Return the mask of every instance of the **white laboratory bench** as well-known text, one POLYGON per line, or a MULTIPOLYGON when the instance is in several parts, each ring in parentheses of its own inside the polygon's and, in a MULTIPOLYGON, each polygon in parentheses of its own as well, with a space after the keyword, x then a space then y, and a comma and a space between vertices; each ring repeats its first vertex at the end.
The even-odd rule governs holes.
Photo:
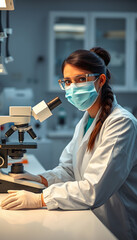
MULTIPOLYGON (((45 208, 41 209, 29 210, 19 210, 15 211, 11 210, 4 210, 0 208, 0 239, 3 240, 26 240, 24 239, 34 240, 38 239, 43 240, 55 240, 53 239, 60 240, 92 240, 90 239, 97 240, 116 240, 115 236, 103 225, 93 213, 93 212, 89 210, 81 211, 69 211, 55 210, 49 211, 45 208)), ((29 164, 24 165, 26 170, 30 172, 35 174, 44 172, 44 168, 42 166, 33 155, 27 155, 29 164)), ((0 194, 0 201, 5 198, 7 194, 0 194)))

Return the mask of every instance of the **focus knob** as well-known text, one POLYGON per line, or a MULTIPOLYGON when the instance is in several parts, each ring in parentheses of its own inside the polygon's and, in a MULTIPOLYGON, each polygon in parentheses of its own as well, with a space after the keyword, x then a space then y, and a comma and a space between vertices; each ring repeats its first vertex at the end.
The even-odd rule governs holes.
POLYGON ((17 174, 25 172, 24 171, 24 167, 22 163, 13 163, 11 167, 11 173, 17 174))
POLYGON ((4 158, 0 156, 0 169, 4 164, 4 158))

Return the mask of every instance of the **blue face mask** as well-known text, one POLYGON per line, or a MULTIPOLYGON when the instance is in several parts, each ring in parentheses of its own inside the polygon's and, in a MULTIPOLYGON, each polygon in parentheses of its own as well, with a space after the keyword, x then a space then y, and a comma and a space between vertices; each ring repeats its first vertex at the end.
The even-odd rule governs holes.
POLYGON ((67 90, 66 88, 66 94, 65 96, 69 102, 75 106, 77 108, 82 111, 84 111, 86 110, 93 105, 96 100, 98 96, 98 94, 95 88, 93 80, 92 82, 90 81, 91 82, 81 83, 77 84, 77 85, 73 83, 71 85, 67 90))

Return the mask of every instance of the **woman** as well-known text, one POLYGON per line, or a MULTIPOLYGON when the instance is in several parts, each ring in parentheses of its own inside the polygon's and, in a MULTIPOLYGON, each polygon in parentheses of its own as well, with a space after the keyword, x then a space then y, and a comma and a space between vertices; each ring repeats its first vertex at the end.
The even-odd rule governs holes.
MULTIPOLYGON (((66 210, 88 209, 91 208, 104 224, 120 239, 137 239, 137 215, 136 211, 137 207, 137 121, 133 115, 118 105, 115 97, 109 85, 110 73, 107 67, 110 60, 110 56, 108 52, 101 48, 93 48, 89 51, 87 50, 79 50, 74 52, 63 62, 62 69, 64 78, 59 81, 60 86, 66 91, 65 95, 69 102, 73 104, 76 108, 85 112, 82 118, 77 125, 72 139, 61 154, 59 166, 51 170, 46 172, 41 176, 34 176, 28 173, 25 178, 44 183, 47 188, 43 191, 42 195, 24 191, 19 191, 11 193, 2 203, 2 208, 7 209, 38 208, 46 205, 48 209, 55 209, 60 208, 66 210)), ((15 178, 22 178, 23 176, 19 175, 15 178)))

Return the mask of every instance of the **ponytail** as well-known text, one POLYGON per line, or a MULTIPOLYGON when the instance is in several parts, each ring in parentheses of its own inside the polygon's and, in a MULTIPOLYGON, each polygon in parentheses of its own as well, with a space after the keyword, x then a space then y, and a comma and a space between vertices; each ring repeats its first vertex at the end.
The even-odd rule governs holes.
MULTIPOLYGON (((109 84, 109 79, 110 81, 111 76, 110 72, 106 66, 106 80, 106 81, 102 88, 101 95, 101 110, 98 121, 97 121, 95 126, 90 136, 88 144, 87 150, 90 151, 92 150, 95 142, 96 137, 98 134, 104 122, 110 113, 111 111, 112 105, 114 98, 112 90, 109 84)), ((93 48, 89 51, 92 51, 98 55, 98 56, 104 60, 105 65, 107 66, 110 61, 110 57, 109 53, 105 50, 101 48, 97 47, 98 48, 93 48)))
POLYGON ((111 111, 113 100, 114 99, 112 90, 111 89, 111 88, 107 82, 106 80, 106 82, 102 88, 101 99, 101 114, 100 112, 99 118, 90 136, 87 149, 89 151, 91 151, 94 145, 94 144, 96 137, 98 134, 104 122, 110 113, 111 111))

